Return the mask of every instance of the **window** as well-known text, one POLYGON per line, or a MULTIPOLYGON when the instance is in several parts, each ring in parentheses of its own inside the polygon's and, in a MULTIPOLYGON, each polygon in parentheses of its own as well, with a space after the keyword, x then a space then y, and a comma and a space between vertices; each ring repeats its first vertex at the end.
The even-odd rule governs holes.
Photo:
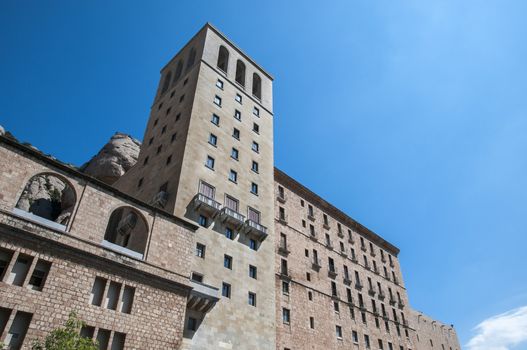
POLYGON ((179 100, 180 104, 184 99, 185 95, 181 95, 179 100))
POLYGON ((366 348, 370 349, 368 348, 370 348, 370 339, 368 335, 364 335, 364 340, 366 348))
POLYGON ((214 104, 215 104, 220 107, 221 107, 222 101, 222 100, 219 96, 215 95, 214 100, 214 104))
POLYGON ((107 349, 108 347, 111 331, 109 330, 100 328, 97 333, 96 339, 99 345, 99 349, 107 349))
POLYGON ((282 308, 282 319, 284 324, 289 324, 290 322, 290 310, 286 308, 282 308))
POLYGON ((173 133, 171 137, 171 143, 175 141, 177 136, 177 133, 173 133))
POLYGON ((46 281, 51 265, 51 263, 43 260, 39 259, 36 264, 28 284, 29 287, 34 290, 41 291, 46 281))
POLYGON ((221 89, 223 89, 224 85, 223 81, 219 79, 218 79, 216 83, 216 86, 221 89))
POLYGON ((180 118, 181 116, 181 113, 178 113, 175 118, 176 123, 180 118))
POLYGON ((311 274, 308 272, 306 272, 306 277, 307 281, 311 281, 311 274))
POLYGON ((164 125, 161 131, 161 134, 164 134, 166 131, 167 127, 168 126, 164 125))
POLYGON ((166 114, 166 115, 170 114, 171 110, 171 107, 169 107, 168 109, 167 107, 166 114))
POLYGON ((156 149, 156 154, 160 154, 162 150, 162 145, 158 146, 157 151, 156 149))
POLYGON ((211 156, 207 156, 206 164, 205 164, 208 168, 213 169, 214 169, 214 165, 215 161, 211 156))
POLYGON ((342 339, 342 330, 341 326, 338 326, 337 324, 336 329, 336 335, 338 339, 342 339))
POLYGON ((249 244, 250 249, 252 250, 256 250, 257 248, 257 244, 256 240, 252 239, 250 239, 249 244))
POLYGON ((191 276, 191 280, 197 282, 202 283, 203 281, 203 275, 195 272, 192 272, 191 276))
POLYGON ((245 86, 245 65, 241 60, 237 60, 236 68, 235 81, 241 85, 241 86, 245 86))
POLYGON ((235 183, 237 183, 237 172, 231 169, 229 175, 229 180, 235 183))
POLYGON ((253 96, 254 96, 259 99, 261 99, 261 80, 260 76, 256 73, 253 73, 253 77, 252 92, 253 96))
POLYGON ((379 350, 383 350, 384 349, 383 344, 383 343, 382 339, 378 339, 378 344, 379 350))
POLYGON ((238 207, 239 203, 237 199, 228 195, 225 195, 225 206, 230 209, 236 212, 238 211, 238 207))
POLYGON ((236 128, 233 129, 233 133, 232 135, 235 139, 239 140, 240 138, 240 131, 236 128))
POLYGON ((241 112, 239 110, 235 110, 234 117, 238 120, 240 121, 241 119, 241 112))
POLYGON ((143 164, 143 166, 147 165, 149 160, 149 159, 148 155, 147 157, 145 157, 143 164))
POLYGON ((256 306, 256 294, 252 292, 248 292, 248 304, 252 306, 256 306))
POLYGON ((231 296, 231 285, 227 283, 223 282, 222 285, 222 296, 228 298, 232 297, 231 296))
POLYGON ((188 330, 193 332, 197 330, 197 319, 189 316, 187 324, 187 328, 188 330))
POLYGON ((163 82, 162 88, 161 90, 161 94, 163 94, 168 90, 170 83, 171 79, 171 75, 172 75, 171 71, 167 71, 169 72, 165 75, 163 82))
POLYGON ((253 132, 257 133, 258 135, 259 133, 259 125, 255 123, 253 123, 253 132))
POLYGON ((196 52, 195 48, 191 48, 191 49, 188 56, 187 61, 187 70, 191 67, 192 67, 195 61, 196 56, 196 52))
POLYGON ((144 179, 145 178, 140 178, 138 182, 137 187, 140 188, 142 186, 144 179))
POLYGON ((289 293, 289 282, 287 281, 282 281, 282 293, 286 295, 290 294, 289 293))
POLYGON ((354 343, 358 343, 358 333, 356 331, 352 331, 352 340, 354 343))
POLYGON ((166 165, 169 165, 170 164, 172 159, 172 155, 168 156, 166 161, 166 165))
POLYGON ((3 343, 1 344, 6 346, 7 349, 20 349, 23 343, 33 315, 32 314, 20 311, 17 311, 8 332, 6 337, 4 340, 5 344, 3 343))
POLYGON ((260 112, 259 108, 255 107, 253 109, 253 115, 257 116, 258 117, 260 116, 260 112))
POLYGON ((226 227, 225 230, 225 237, 231 240, 234 238, 234 233, 232 229, 228 227, 226 227))
POLYGON ((114 281, 111 281, 108 288, 106 298, 105 305, 106 303, 106 308, 112 310, 116 310, 118 304, 118 300, 122 285, 121 284, 114 281))
POLYGON ((259 151, 259 144, 257 142, 253 141, 252 145, 252 149, 253 151, 258 153, 259 151))
POLYGON ((30 268, 33 259, 30 255, 19 254, 14 265, 13 266, 11 272, 8 276, 6 280, 7 283, 17 286, 21 286, 23 285, 30 268))
POLYGON ((217 146, 217 136, 211 133, 209 136, 209 144, 214 145, 212 146, 217 146))
POLYGON ((251 186, 251 193, 256 194, 254 195, 258 195, 258 185, 254 183, 252 183, 251 186))
POLYGON ((224 267, 232 270, 232 257, 228 255, 224 255, 224 267))
POLYGON ((219 125, 220 117, 215 114, 213 114, 211 120, 212 123, 218 126, 219 125))
POLYGON ((178 81, 181 76, 183 68, 183 61, 181 60, 180 59, 177 65, 176 70, 176 71, 174 79, 174 82, 178 81))
POLYGON ((310 317, 309 320, 310 318, 310 328, 313 329, 315 328, 314 323, 314 317, 310 317))
POLYGON ((175 95, 175 92, 177 91, 173 90, 170 95, 170 99, 171 98, 175 95))
POLYGON ((231 158, 234 158, 232 159, 238 160, 239 158, 239 152, 236 148, 232 148, 231 153, 231 158))
POLYGON ((102 302, 102 300, 107 281, 106 279, 100 277, 96 277, 94 281, 90 295, 90 304, 93 305, 97 306, 101 306, 102 302))
POLYGON ((339 302, 337 301, 335 301, 333 302, 334 310, 337 314, 338 313, 340 312, 339 307, 339 302))
POLYGON ((249 277, 254 278, 252 279, 257 279, 257 267, 252 265, 249 265, 249 277))
POLYGON ((308 300, 311 301, 313 300, 313 295, 311 291, 308 291, 308 300))
POLYGON ((240 103, 241 105, 242 101, 242 96, 240 94, 236 94, 235 98, 236 102, 240 103))
POLYGON ((228 51, 224 46, 220 46, 219 48, 217 64, 217 67, 226 73, 228 69, 229 52, 228 51))
POLYGON ((205 227, 207 226, 207 217, 203 216, 204 215, 199 215, 198 222, 199 225, 205 227))
POLYGON ((259 171, 259 165, 256 161, 252 161, 252 165, 251 170, 256 173, 260 172, 259 171))
POLYGON ((197 256, 204 259, 205 257, 205 252, 206 246, 200 243, 197 243, 196 246, 196 256, 197 256))
POLYGON ((157 126, 159 119, 156 119, 154 122, 154 126, 157 126))
POLYGON ((153 143, 154 137, 151 137, 149 140, 148 144, 151 145, 153 143))

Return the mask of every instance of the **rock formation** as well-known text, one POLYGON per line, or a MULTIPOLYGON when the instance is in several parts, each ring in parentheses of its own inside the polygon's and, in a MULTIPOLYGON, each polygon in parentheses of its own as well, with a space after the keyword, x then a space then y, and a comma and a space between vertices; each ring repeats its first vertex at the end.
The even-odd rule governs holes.
POLYGON ((74 191, 71 187, 55 176, 46 174, 33 176, 27 184, 16 206, 17 208, 34 214, 41 217, 64 225, 67 224, 73 210, 76 200, 74 191))
POLYGON ((102 149, 99 153, 81 167, 80 170, 89 175, 109 184, 112 184, 135 164, 138 158, 141 142, 128 135, 120 133, 116 133, 102 149))

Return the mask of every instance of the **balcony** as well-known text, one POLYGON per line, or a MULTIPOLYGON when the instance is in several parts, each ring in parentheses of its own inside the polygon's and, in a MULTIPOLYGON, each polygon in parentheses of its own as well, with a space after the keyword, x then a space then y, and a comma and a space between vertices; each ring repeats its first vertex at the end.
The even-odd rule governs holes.
POLYGON ((389 302, 390 305, 394 305, 396 304, 396 300, 392 297, 390 297, 389 302))
POLYGON ((276 198, 278 202, 283 203, 287 202, 286 201, 285 195, 282 195, 278 194, 276 198))
POLYGON ((368 294, 373 297, 374 295, 375 297, 376 291, 373 287, 372 287, 371 286, 368 290, 368 294))
POLYGON ((287 246, 287 244, 281 243, 278 248, 279 255, 280 254, 286 256, 290 253, 290 251, 287 246))
POLYGON ((221 204, 213 199, 206 196, 200 193, 199 193, 193 198, 195 209, 211 217, 214 217, 221 209, 221 204))
POLYGON ((381 260, 383 263, 387 263, 385 262, 387 261, 384 255, 382 255, 381 260))
POLYGON ((367 250, 366 246, 365 245, 361 245, 361 247, 360 247, 362 251, 366 252, 367 250))
POLYGON ((312 214, 308 214, 307 217, 310 221, 315 221, 315 218, 313 214, 311 213, 312 214))
POLYGON ((337 270, 334 268, 330 268, 328 271, 328 275, 329 277, 335 279, 338 274, 337 270))
POLYGON ((380 273, 380 271, 378 267, 376 266, 374 266, 373 271, 374 273, 379 275, 380 273))
POLYGON ((398 307, 401 309, 403 309, 405 305, 405 303, 401 300, 399 300, 398 303, 398 307))
POLYGON ((357 281, 355 284, 355 288, 358 290, 362 290, 363 286, 360 281, 357 281))
POLYGON ((376 317, 379 317, 380 315, 379 311, 376 309, 375 310, 374 308, 373 313, 376 317))
POLYGON ((367 311, 367 309, 365 305, 361 303, 360 305, 359 303, 359 309, 362 311, 367 311))
POLYGON ((339 299, 339 296, 337 291, 332 291, 332 299, 337 300, 339 299))
POLYGON ((221 211, 220 213, 220 217, 222 221, 222 222, 227 223, 233 225, 237 228, 241 227, 244 223, 245 219, 244 215, 241 214, 234 210, 227 207, 224 207, 221 211))
POLYGON ((267 229, 266 227, 252 220, 248 219, 245 223, 245 232, 250 236, 261 242, 262 241, 268 236, 267 229))
POLYGON ((193 289, 191 291, 188 297, 187 304, 187 308, 196 311, 205 313, 209 311, 216 303, 219 299, 218 293, 218 288, 202 283, 194 281, 189 281, 193 289))
POLYGON ((371 256, 374 257, 376 256, 376 254, 374 250, 371 250, 370 253, 371 256))
POLYGON ((289 274, 287 269, 281 269, 280 272, 280 278, 283 280, 287 280, 287 281, 291 280, 291 278, 290 274, 289 274))
POLYGON ((346 251, 345 250, 341 250, 340 253, 343 257, 347 258, 348 255, 346 251))
POLYGON ((384 292, 381 290, 378 295, 378 297, 380 300, 384 300, 386 296, 384 292))
POLYGON ((393 261, 394 260, 390 261, 390 265, 389 263, 390 267, 393 267, 391 268, 395 267, 395 265, 393 261))
POLYGON ((350 280, 352 279, 348 278, 350 277, 345 275, 343 279, 343 283, 347 285, 350 285, 352 281, 350 280))
POLYGON ((312 262, 312 269, 318 271, 320 270, 321 266, 318 258, 314 258, 312 262))
POLYGON ((317 241, 318 240, 316 232, 311 232, 309 236, 310 239, 314 241, 317 241))
POLYGON ((399 281, 397 277, 394 277, 394 278, 393 282, 397 285, 399 285, 399 281))
POLYGON ((383 316, 382 316, 385 321, 389 321, 389 317, 388 314, 384 313, 383 316))
POLYGON ((284 225, 287 225, 288 221, 287 219, 287 215, 283 214, 285 215, 280 215, 278 219, 278 222, 284 225))
POLYGON ((337 233, 338 237, 343 238, 344 238, 344 233, 341 231, 340 231, 337 233))
POLYGON ((330 241, 326 241, 326 245, 325 243, 326 247, 330 250, 333 250, 333 246, 331 242, 330 241))
POLYGON ((348 241, 350 244, 355 244, 355 240, 351 237, 350 238, 349 236, 348 241))
POLYGON ((328 222, 324 222, 323 224, 323 228, 327 230, 330 230, 330 227, 328 222))
POLYGON ((358 261, 355 255, 354 254, 351 258, 351 261, 355 263, 358 263, 358 261))

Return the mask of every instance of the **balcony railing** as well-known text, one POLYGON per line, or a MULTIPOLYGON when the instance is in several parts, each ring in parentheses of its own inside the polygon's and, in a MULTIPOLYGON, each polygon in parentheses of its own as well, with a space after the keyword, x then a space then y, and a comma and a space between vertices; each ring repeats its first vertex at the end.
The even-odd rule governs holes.
POLYGON ((352 281, 350 280, 352 279, 348 278, 350 277, 345 275, 343 278, 343 283, 347 285, 350 285, 352 281))
POLYGON ((376 290, 372 287, 371 286, 368 290, 368 294, 371 296, 375 296, 376 292, 376 290))
POLYGON ((363 286, 361 282, 359 281, 358 280, 355 284, 355 288, 358 290, 362 290, 363 286))
POLYGON ((194 203, 196 210, 201 210, 204 212, 213 216, 219 212, 221 208, 221 204, 213 199, 206 196, 200 193, 198 193, 194 198, 194 203))
POLYGON ((383 263, 387 263, 385 262, 387 261, 384 255, 382 255, 381 260, 383 263))
POLYGON ((386 296, 384 292, 381 290, 379 293, 378 297, 380 300, 384 300, 386 296))
POLYGON ((277 201, 279 201, 281 203, 285 203, 286 201, 285 195, 282 195, 278 194, 277 197, 277 201))
POLYGON ((370 253, 371 256, 374 257, 376 256, 376 254, 374 250, 371 250, 370 253))
POLYGON ((262 241, 268 236, 267 229, 266 227, 250 219, 249 219, 245 222, 246 226, 246 232, 256 238, 257 240, 262 241))
POLYGON ((395 305, 396 304, 396 300, 392 297, 390 297, 389 301, 390 305, 395 305))
POLYGON ((399 300, 398 303, 398 307, 401 309, 403 309, 405 305, 405 303, 401 300, 399 300))
POLYGON ((313 269, 319 271, 321 267, 320 262, 318 258, 314 258, 312 262, 312 267, 313 269))
POLYGON ((333 250, 333 246, 331 242, 330 241, 326 241, 326 244, 325 244, 328 249, 333 250))
POLYGON ((278 220, 281 223, 285 225, 285 223, 286 225, 288 221, 287 219, 287 215, 285 214, 281 215, 279 215, 278 220))
POLYGON ((243 225, 245 221, 245 217, 241 214, 234 210, 227 207, 224 207, 221 211, 221 217, 224 222, 226 222, 239 226, 243 225))
POLYGON ((340 231, 337 233, 338 237, 343 238, 344 238, 344 233, 341 231, 340 231))
POLYGON ((355 244, 355 240, 351 237, 350 238, 349 236, 348 241, 350 244, 355 244))
POLYGON ((365 245, 361 245, 361 247, 360 247, 362 251, 366 252, 367 251, 367 247, 365 245))
POLYGON ((325 222, 323 224, 323 228, 327 230, 331 229, 330 228, 329 223, 325 222))
POLYGON ((283 255, 288 255, 290 252, 289 248, 288 250, 287 244, 281 243, 280 243, 278 248, 278 252, 283 255))
POLYGON ((345 250, 341 250, 340 253, 343 257, 347 257, 348 255, 346 251, 345 250))
POLYGON ((335 278, 338 274, 337 270, 335 269, 337 268, 330 268, 328 271, 328 276, 331 278, 335 278))
POLYGON ((315 221, 315 218, 313 214, 311 213, 307 215, 307 218, 312 221, 315 221))
POLYGON ((395 265, 393 261, 394 260, 390 261, 390 267, 393 267, 391 268, 395 267, 395 265))

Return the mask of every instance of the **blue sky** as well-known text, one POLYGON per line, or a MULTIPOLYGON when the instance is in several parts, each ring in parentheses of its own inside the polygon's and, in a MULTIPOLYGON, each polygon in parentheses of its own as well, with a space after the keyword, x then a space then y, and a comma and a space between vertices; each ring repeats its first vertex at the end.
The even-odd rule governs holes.
MULTIPOLYGON (((63 160, 79 165, 90 158, 116 130, 141 138, 159 76, 159 70, 205 22, 209 20, 274 76, 275 156, 277 166, 402 249, 400 256, 412 306, 438 319, 455 324, 463 344, 487 331, 489 318, 512 314, 527 317, 522 307, 527 305, 526 247, 527 189, 527 46, 526 1, 348 1, 197 1, 186 2, 164 1, 3 1, 0 5, 0 124, 20 138, 63 160)), ((523 338, 503 340, 503 349, 525 349, 526 334, 523 338)), ((471 343, 470 349, 486 349, 483 343, 471 343)))

